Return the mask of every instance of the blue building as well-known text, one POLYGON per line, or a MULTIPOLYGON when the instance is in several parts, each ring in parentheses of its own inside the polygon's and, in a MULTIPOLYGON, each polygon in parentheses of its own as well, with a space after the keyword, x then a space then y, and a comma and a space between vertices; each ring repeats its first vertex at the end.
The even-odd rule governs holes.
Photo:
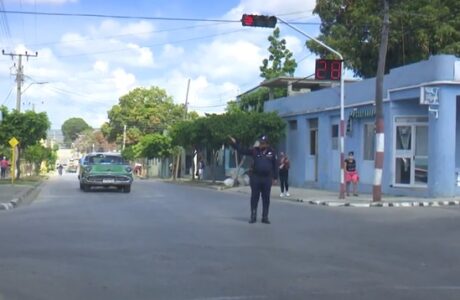
MULTIPOLYGON (((385 194, 429 197, 448 197, 460 194, 460 58, 449 55, 432 56, 429 60, 393 69, 384 77, 385 150, 382 189, 385 194)), ((340 93, 339 87, 331 87, 305 93, 301 93, 265 102, 265 111, 276 111, 287 123, 286 139, 280 146, 280 150, 285 150, 291 159, 290 181, 293 186, 313 187, 338 191, 340 179, 339 113, 340 93)), ((374 178, 375 126, 375 79, 368 79, 357 82, 345 84, 345 119, 347 124, 345 142, 345 152, 354 151, 360 178, 360 191, 371 192, 374 178)))

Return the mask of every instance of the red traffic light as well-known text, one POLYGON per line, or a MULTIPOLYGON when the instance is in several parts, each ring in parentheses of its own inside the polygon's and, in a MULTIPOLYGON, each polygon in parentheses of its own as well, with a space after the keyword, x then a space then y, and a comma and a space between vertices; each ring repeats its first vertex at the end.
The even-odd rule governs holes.
POLYGON ((260 27, 266 27, 273 28, 275 27, 277 22, 277 18, 274 16, 257 15, 247 14, 243 14, 241 21, 243 26, 260 27))
POLYGON ((242 17, 242 25, 245 26, 254 26, 254 16, 252 15, 248 15, 244 14, 242 17))

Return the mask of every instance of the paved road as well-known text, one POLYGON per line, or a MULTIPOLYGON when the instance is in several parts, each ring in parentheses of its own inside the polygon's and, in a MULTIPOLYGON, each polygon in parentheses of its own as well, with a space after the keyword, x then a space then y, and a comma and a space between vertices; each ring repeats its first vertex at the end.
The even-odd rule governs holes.
POLYGON ((409 209, 361 209, 317 207, 281 201, 272 202, 271 225, 247 223, 248 201, 245 195, 168 184, 157 181, 136 181, 130 194, 107 191, 81 192, 74 174, 53 178, 47 182, 37 200, 31 205, 0 213, 0 299, 124 299, 202 299, 209 300, 280 299, 460 299, 460 232, 460 209, 452 207, 409 209))

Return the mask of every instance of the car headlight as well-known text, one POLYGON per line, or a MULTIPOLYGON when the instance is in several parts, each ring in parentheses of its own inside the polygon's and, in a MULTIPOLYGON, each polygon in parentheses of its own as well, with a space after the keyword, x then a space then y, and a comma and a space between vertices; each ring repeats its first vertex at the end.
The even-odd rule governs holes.
POLYGON ((131 167, 127 167, 125 168, 126 172, 131 173, 132 172, 132 168, 131 167))
POLYGON ((92 169, 92 167, 91 166, 87 166, 84 168, 86 172, 90 172, 92 169))

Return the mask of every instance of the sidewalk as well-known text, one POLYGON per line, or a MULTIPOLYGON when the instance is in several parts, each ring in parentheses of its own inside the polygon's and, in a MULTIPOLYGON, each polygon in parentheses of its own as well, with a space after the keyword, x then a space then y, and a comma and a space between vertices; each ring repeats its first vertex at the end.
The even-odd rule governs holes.
MULTIPOLYGON (((275 199, 305 203, 313 205, 319 205, 333 207, 360 207, 364 208, 369 207, 428 207, 451 206, 460 206, 460 198, 420 198, 400 196, 396 196, 382 195, 382 202, 372 202, 372 194, 361 194, 358 196, 351 196, 340 200, 338 192, 314 189, 289 187, 290 197, 280 197, 280 190, 279 186, 272 186, 271 199, 275 199)), ((175 182, 181 184, 188 184, 216 189, 228 192, 235 192, 250 195, 250 186, 242 186, 229 188, 225 186, 220 182, 213 184, 209 181, 194 181, 181 179, 175 182)))
MULTIPOLYGON (((290 187, 289 192, 291 197, 280 197, 280 191, 279 186, 275 186, 272 188, 271 197, 273 199, 280 199, 317 205, 336 207, 421 207, 431 207, 460 205, 460 198, 421 198, 397 196, 382 195, 382 202, 372 202, 372 194, 361 194, 358 196, 352 196, 341 199, 338 198, 338 192, 334 192, 316 189, 296 188, 290 187)), ((250 194, 250 188, 247 186, 230 188, 227 190, 248 194, 250 194)))
POLYGON ((4 180, 0 181, 0 210, 8 210, 13 208, 24 202, 29 200, 33 198, 37 189, 41 184, 44 180, 40 180, 28 181, 26 178, 13 185, 10 180, 4 180))

